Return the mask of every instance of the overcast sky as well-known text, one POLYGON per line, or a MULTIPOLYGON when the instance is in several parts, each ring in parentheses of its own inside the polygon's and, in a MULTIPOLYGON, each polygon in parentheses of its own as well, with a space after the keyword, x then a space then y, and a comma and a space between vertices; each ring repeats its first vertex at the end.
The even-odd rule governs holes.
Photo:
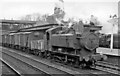
MULTIPOLYGON (((120 0, 64 0, 64 6, 66 14, 66 17, 74 17, 79 18, 86 19, 90 18, 90 15, 94 15, 99 18, 97 19, 102 23, 103 29, 102 31, 106 33, 109 33, 111 31, 111 27, 112 25, 106 21, 109 19, 109 15, 112 14, 110 15, 118 14, 118 1, 120 0)), ((0 11, 3 11, 1 12, 0 13, 0 19, 13 19, 11 18, 15 19, 19 19, 22 16, 29 14, 35 13, 46 14, 46 13, 49 14, 53 14, 53 10, 55 6, 55 3, 59 1, 60 0, 1 0, 0 5, 0 11)), ((116 25, 115 30, 117 30, 117 26, 116 25)))

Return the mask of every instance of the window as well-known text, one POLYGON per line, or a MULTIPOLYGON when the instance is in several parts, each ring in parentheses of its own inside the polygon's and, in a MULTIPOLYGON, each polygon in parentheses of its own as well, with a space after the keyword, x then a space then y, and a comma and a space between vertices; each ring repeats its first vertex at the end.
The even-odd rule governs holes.
POLYGON ((47 32, 46 36, 47 34, 47 40, 49 40, 49 33, 47 32))

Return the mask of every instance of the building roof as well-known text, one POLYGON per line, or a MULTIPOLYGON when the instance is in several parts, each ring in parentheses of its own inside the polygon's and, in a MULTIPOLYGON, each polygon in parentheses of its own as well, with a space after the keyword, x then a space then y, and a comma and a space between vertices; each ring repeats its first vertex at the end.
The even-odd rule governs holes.
POLYGON ((31 21, 19 20, 8 20, 2 19, 1 18, 0 23, 4 23, 17 24, 36 24, 36 21, 31 21))
POLYGON ((33 27, 25 28, 20 29, 17 31, 25 31, 23 32, 27 31, 31 31, 44 30, 50 28, 54 26, 58 26, 58 24, 44 24, 46 25, 41 25, 33 27))

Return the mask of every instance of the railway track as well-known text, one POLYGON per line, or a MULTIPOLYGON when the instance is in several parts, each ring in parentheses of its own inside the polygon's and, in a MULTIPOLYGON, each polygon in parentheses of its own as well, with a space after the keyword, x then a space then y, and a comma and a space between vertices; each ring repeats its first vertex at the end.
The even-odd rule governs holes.
POLYGON ((76 76, 77 75, 78 76, 80 73, 76 71, 73 71, 69 69, 63 67, 57 66, 50 64, 44 63, 46 62, 39 61, 32 59, 27 56, 19 55, 21 54, 14 53, 10 52, 12 53, 8 52, 10 53, 4 51, 3 54, 5 54, 10 56, 16 59, 29 65, 34 66, 34 68, 38 69, 42 71, 46 74, 51 75, 58 74, 65 75, 74 76, 72 75, 76 76))
POLYGON ((2 56, 4 60, 5 60, 18 71, 20 72, 18 73, 22 76, 24 76, 29 75, 27 76, 32 75, 43 75, 48 76, 47 73, 46 73, 43 71, 42 71, 36 67, 27 63, 28 62, 24 62, 19 59, 15 58, 12 56, 5 53, 2 53, 3 56, 2 56), (8 60, 8 58, 9 58, 9 59, 8 60))
POLYGON ((112 64, 113 63, 102 62, 100 61, 96 63, 96 67, 94 68, 108 72, 113 74, 120 75, 120 66, 112 64))
MULTIPOLYGON (((22 76, 21 73, 15 69, 15 68, 10 65, 9 63, 6 62, 5 60, 3 60, 1 57, 0 60, 2 62, 2 66, 4 66, 2 69, 4 69, 4 67, 6 67, 7 68, 7 70, 10 70, 8 72, 11 72, 9 74, 8 73, 6 74, 6 73, 2 73, 2 75, 14 75, 14 76, 22 76)), ((5 69, 6 70, 6 69, 5 69)), ((4 71, 4 70, 3 71, 4 71)))
MULTIPOLYGON (((94 76, 98 76, 102 74, 106 75, 110 75, 110 73, 104 72, 102 71, 104 70, 98 69, 96 70, 98 71, 94 70, 80 70, 79 68, 77 69, 78 68, 74 69, 76 68, 73 69, 72 67, 70 68, 70 66, 68 67, 71 69, 71 70, 67 69, 65 68, 69 68, 67 67, 65 66, 61 66, 61 67, 55 67, 59 69, 61 70, 69 72, 70 75, 74 75, 72 74, 77 75, 81 75, 90 76, 88 75, 94 76), (70 71, 73 70, 75 71, 70 71), (97 70, 102 70, 100 71, 97 70)), ((36 62, 40 63, 38 62, 40 62, 44 64, 44 63, 47 64, 45 61, 42 62, 37 59, 33 57, 35 59, 32 59, 32 56, 26 55, 28 54, 23 54, 17 51, 10 50, 7 48, 3 48, 8 50, 10 51, 6 51, 10 53, 14 53, 15 57, 16 55, 19 56, 24 56, 24 58, 28 58, 33 61, 36 62)), ((51 64, 48 65, 54 67, 56 66, 53 65, 51 64)), ((5 51, 4 50, 4 52, 5 52, 5 51)), ((56 64, 56 63, 55 62, 55 64, 56 64)), ((60 64, 59 63, 59 65, 60 65, 60 64)))

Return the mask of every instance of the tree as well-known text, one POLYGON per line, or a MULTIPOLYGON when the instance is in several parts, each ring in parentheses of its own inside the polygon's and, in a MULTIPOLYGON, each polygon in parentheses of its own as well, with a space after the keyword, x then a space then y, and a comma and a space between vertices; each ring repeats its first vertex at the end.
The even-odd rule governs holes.
POLYGON ((98 22, 98 18, 93 15, 91 15, 90 22, 91 25, 100 25, 101 24, 99 20, 98 22))
POLYGON ((48 16, 48 14, 44 14, 42 15, 38 13, 32 13, 34 14, 29 14, 22 17, 21 16, 21 20, 36 21, 46 21, 46 19, 48 16))

